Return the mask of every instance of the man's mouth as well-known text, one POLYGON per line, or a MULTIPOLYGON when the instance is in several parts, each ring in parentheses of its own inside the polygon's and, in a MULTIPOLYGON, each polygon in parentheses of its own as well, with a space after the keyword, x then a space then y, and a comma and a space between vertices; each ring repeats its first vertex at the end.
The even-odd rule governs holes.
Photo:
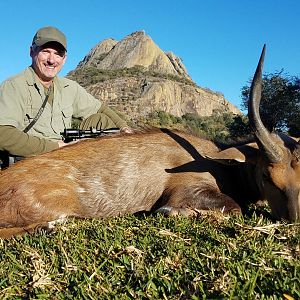
POLYGON ((55 69, 55 66, 53 66, 45 65, 46 68, 51 69, 55 69))

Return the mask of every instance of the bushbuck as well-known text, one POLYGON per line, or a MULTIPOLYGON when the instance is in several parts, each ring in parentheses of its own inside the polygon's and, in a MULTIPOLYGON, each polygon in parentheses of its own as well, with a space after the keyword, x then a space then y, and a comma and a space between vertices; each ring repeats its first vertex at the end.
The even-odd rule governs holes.
POLYGON ((262 69, 265 52, 264 46, 253 80, 249 100, 249 113, 250 123, 256 138, 256 143, 233 147, 220 151, 213 142, 182 132, 163 129, 148 130, 129 135, 118 135, 87 140, 41 155, 21 161, 0 173, 0 237, 6 238, 19 234, 35 231, 36 228, 52 226, 53 222, 69 217, 88 218, 102 218, 134 213, 141 211, 154 211, 172 215, 180 214, 189 215, 196 211, 211 210, 218 210, 224 213, 240 213, 245 203, 264 199, 268 201, 274 216, 279 219, 283 218, 293 222, 300 219, 300 165, 299 161, 300 151, 298 142, 288 136, 268 132, 260 119, 259 110, 262 81, 262 69))

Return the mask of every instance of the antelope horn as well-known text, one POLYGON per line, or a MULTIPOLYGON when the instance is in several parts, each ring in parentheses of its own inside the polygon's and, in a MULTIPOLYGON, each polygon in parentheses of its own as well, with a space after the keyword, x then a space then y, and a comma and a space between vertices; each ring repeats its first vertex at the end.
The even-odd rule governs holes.
POLYGON ((262 70, 264 61, 266 45, 264 45, 257 68, 251 84, 250 94, 248 104, 248 113, 250 126, 253 131, 258 143, 259 147, 264 153, 270 162, 279 162, 283 160, 283 156, 282 149, 272 140, 270 132, 266 129, 261 120, 259 112, 259 108, 260 104, 262 89, 262 70))

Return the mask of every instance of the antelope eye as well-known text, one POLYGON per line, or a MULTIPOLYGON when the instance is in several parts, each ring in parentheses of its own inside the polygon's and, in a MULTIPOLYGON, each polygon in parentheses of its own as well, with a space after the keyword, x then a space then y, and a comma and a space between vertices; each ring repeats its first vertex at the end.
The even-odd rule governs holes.
POLYGON ((262 176, 263 180, 269 180, 269 175, 267 173, 263 173, 262 176))
POLYGON ((269 173, 265 172, 262 174, 262 177, 263 181, 270 183, 272 183, 272 181, 270 177, 269 173))

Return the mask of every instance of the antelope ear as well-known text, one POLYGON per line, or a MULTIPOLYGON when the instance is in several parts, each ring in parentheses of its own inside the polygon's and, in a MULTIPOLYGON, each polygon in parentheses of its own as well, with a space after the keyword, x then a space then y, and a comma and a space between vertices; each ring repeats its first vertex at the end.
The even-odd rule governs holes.
POLYGON ((253 163, 255 163, 259 154, 259 150, 257 144, 255 143, 250 143, 252 144, 248 144, 237 147, 232 147, 219 152, 213 153, 209 155, 206 155, 205 158, 224 164, 228 165, 242 163, 248 162, 253 163))

